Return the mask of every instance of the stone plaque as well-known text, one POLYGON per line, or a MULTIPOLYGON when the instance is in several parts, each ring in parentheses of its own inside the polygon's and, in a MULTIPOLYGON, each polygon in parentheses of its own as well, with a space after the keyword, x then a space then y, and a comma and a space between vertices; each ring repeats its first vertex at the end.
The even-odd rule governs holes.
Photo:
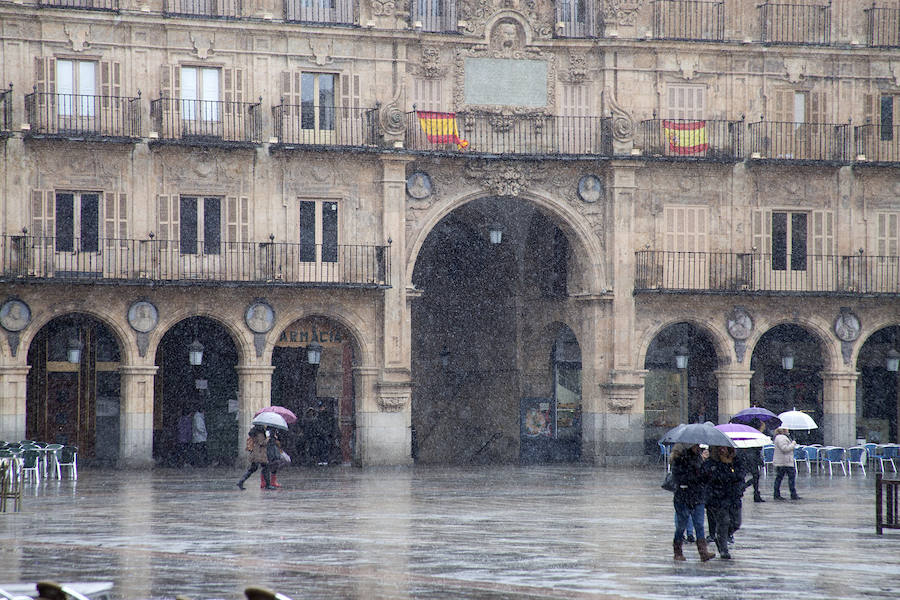
POLYGON ((521 106, 530 107, 545 107, 548 102, 548 62, 537 60, 470 57, 465 59, 465 104, 477 105, 521 106))

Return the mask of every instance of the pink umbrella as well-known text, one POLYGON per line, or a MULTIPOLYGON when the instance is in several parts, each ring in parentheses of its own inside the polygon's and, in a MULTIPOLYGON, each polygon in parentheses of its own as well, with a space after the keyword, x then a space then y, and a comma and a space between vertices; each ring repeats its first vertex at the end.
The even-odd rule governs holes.
POLYGON ((273 412, 283 417, 287 424, 294 424, 297 420, 297 416, 293 412, 286 408, 279 406, 270 406, 262 409, 254 414, 254 418, 265 412, 273 412))

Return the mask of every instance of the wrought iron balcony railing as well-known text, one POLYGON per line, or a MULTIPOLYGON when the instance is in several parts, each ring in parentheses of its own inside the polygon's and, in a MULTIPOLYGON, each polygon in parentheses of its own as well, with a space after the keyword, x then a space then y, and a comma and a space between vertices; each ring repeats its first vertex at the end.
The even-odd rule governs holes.
POLYGON ((274 134, 280 144, 304 146, 311 145, 319 145, 341 147, 371 147, 376 145, 377 118, 376 109, 364 108, 351 108, 282 104, 272 108, 274 134))
POLYGON ((0 132, 7 133, 11 131, 12 127, 12 110, 13 108, 12 83, 9 88, 4 90, 0 90, 0 132))
POLYGON ((758 253, 698 252, 676 252, 648 250, 636 252, 635 292, 708 292, 731 293, 766 292, 820 294, 867 294, 900 295, 900 256, 834 255, 805 255, 801 257, 758 253))
POLYGON ((743 158, 744 121, 665 119, 653 119, 640 122, 635 143, 647 156, 659 156, 683 158, 700 158, 731 161, 743 158))
POLYGON ((749 141, 749 149, 751 158, 840 162, 851 162, 851 128, 849 124, 804 123, 759 121, 748 125, 749 141))
POLYGON ((886 123, 867 124, 854 127, 855 151, 855 159, 859 161, 895 163, 900 162, 900 126, 896 126, 886 123))
POLYGON ((556 16, 556 36, 563 38, 587 38, 600 36, 602 27, 599 22, 600 8, 596 0, 556 0, 555 4, 556 16))
POLYGON ((410 13, 411 24, 414 29, 427 32, 452 33, 457 32, 457 13, 456 0, 411 0, 410 13))
POLYGON ((895 48, 900 47, 900 8, 877 7, 873 4, 872 8, 864 9, 866 25, 867 45, 871 47, 886 47, 895 48))
POLYGON ((296 22, 322 24, 352 25, 355 21, 353 0, 284 0, 284 21, 289 22, 296 22))
POLYGON ((474 154, 548 156, 571 155, 612 155, 611 119, 602 117, 591 117, 478 113, 451 113, 424 111, 407 112, 406 148, 411 150, 474 154))
POLYGON ((791 2, 774 2, 767 0, 758 6, 759 14, 761 42, 765 43, 807 45, 829 45, 831 40, 831 4, 829 0, 825 4, 820 0, 795 0, 791 2))
POLYGON ((653 36, 657 39, 695 41, 724 41, 725 23, 725 3, 721 0, 653 0, 653 36))
POLYGON ((262 138, 260 111, 260 103, 190 100, 162 97, 151 102, 150 113, 153 130, 161 140, 179 141, 187 143, 213 143, 217 142, 238 143, 259 143, 262 138))
POLYGON ((242 17, 242 0, 163 0, 163 15, 168 16, 183 16, 234 19, 242 17))
POLYGON ((38 7, 66 8, 103 11, 119 11, 119 0, 38 0, 38 7))
POLYGON ((72 94, 55 94, 39 92, 34 92, 25 96, 25 111, 31 134, 88 138, 137 138, 141 136, 140 96, 136 97, 105 96, 72 94))
POLYGON ((5 235, 2 239, 2 278, 7 279, 35 279, 71 282, 75 281, 96 282, 104 281, 226 283, 297 285, 325 285, 359 287, 386 287, 390 281, 390 246, 362 245, 321 245, 267 241, 234 243, 229 242, 207 245, 196 241, 182 245, 178 240, 93 238, 89 240, 22 235, 5 235))

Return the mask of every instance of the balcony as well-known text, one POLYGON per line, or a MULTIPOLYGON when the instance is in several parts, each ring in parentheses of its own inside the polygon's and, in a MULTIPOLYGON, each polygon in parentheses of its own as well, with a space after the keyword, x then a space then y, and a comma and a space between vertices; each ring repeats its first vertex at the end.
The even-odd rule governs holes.
POLYGON ((323 107, 282 104, 272 108, 274 135, 282 147, 299 146, 322 146, 360 148, 377 146, 376 130, 377 118, 376 109, 362 108, 323 107))
POLYGON ((872 47, 900 48, 900 8, 875 7, 874 5, 870 8, 864 10, 866 24, 867 46, 872 47))
POLYGON ((238 243, 223 242, 212 246, 196 242, 182 246, 177 240, 148 239, 144 240, 96 238, 89 241, 25 235, 6 236, 2 237, 2 280, 43 280, 65 283, 81 282, 92 283, 115 282, 191 284, 232 284, 239 283, 261 285, 365 287, 388 287, 390 279, 390 246, 360 245, 318 245, 269 241, 238 243))
POLYGON ((556 0, 555 4, 556 14, 556 35, 561 38, 585 38, 598 37, 601 33, 601 24, 599 23, 600 9, 598 5, 598 0, 556 0))
POLYGON ((725 10, 724 1, 703 0, 653 0, 653 38, 664 40, 695 41, 724 41, 725 21, 725 10))
POLYGON ((119 10, 119 0, 38 0, 38 8, 59 8, 104 11, 114 12, 119 10))
POLYGON ((833 255, 812 255, 788 257, 757 253, 648 251, 636 251, 635 293, 661 292, 672 293, 760 293, 884 295, 900 295, 900 256, 833 255))
POLYGON ((163 0, 163 12, 164 16, 217 18, 228 19, 236 19, 242 17, 242 0, 163 0))
POLYGON ((284 0, 284 20, 288 22, 337 25, 353 25, 355 21, 354 14, 354 0, 284 0))
POLYGON ((612 156, 611 119, 600 117, 576 117, 535 114, 529 115, 515 115, 475 112, 446 113, 442 112, 414 111, 407 113, 406 148, 415 151, 474 155, 541 156, 612 156))
POLYGON ((172 143, 234 146, 239 145, 252 145, 260 143, 262 137, 260 111, 260 103, 190 100, 162 97, 151 102, 150 112, 152 127, 151 137, 157 137, 160 141, 172 143))
POLYGON ((46 137, 101 140, 132 140, 141 137, 140 97, 101 96, 72 94, 55 94, 34 92, 25 96, 25 107, 26 119, 30 126, 29 135, 33 137, 46 136, 46 137))
POLYGON ((900 163, 900 127, 885 123, 881 124, 868 124, 854 127, 855 147, 856 160, 877 163, 900 163))
POLYGON ((644 120, 639 124, 635 141, 636 145, 641 148, 645 156, 678 158, 679 159, 702 159, 734 162, 743 158, 744 121, 665 119, 644 120))
POLYGON ((822 161, 840 163, 847 163, 851 161, 851 128, 849 124, 828 124, 760 121, 748 124, 750 159, 770 159, 800 161, 822 161))
POLYGON ((793 4, 767 1, 758 6, 760 26, 761 42, 771 44, 810 45, 830 45, 831 21, 831 11, 830 0, 825 5, 821 1, 805 0, 796 0, 793 4))
POLYGON ((9 88, 4 90, 0 90, 0 136, 6 136, 11 132, 13 124, 12 119, 12 113, 13 105, 12 87, 11 83, 9 88))
POLYGON ((457 23, 456 0, 411 0, 410 13, 411 24, 413 29, 426 32, 447 33, 457 33, 457 23))

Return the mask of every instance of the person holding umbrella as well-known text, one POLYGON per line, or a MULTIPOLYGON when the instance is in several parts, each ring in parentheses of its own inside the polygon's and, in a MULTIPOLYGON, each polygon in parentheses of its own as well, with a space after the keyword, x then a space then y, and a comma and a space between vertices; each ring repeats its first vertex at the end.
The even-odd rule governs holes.
MULTIPOLYGON (((764 465, 760 448, 756 447, 748 447, 737 450, 737 462, 746 473, 750 475, 750 482, 748 486, 752 485, 754 492, 754 502, 760 503, 765 501, 762 497, 759 488, 760 470, 764 465)), ((765 425, 759 418, 754 418, 749 421, 748 425, 756 429, 762 433, 765 431, 765 425)))
POLYGON ((673 541, 674 561, 686 561, 683 551, 683 537, 689 518, 693 521, 698 551, 701 561, 707 561, 716 555, 709 552, 704 533, 704 510, 706 490, 706 478, 702 468, 701 448, 699 444, 676 443, 671 451, 670 460, 676 487, 673 497, 673 502, 676 515, 676 525, 673 541))
POLYGON ((270 478, 267 454, 267 440, 265 428, 260 425, 255 425, 248 433, 246 449, 250 454, 250 465, 247 471, 236 484, 239 489, 244 490, 244 483, 258 468, 262 467, 262 475, 265 481, 265 489, 276 489, 271 483, 270 478))
POLYGON ((733 447, 718 446, 711 448, 711 458, 703 464, 708 478, 708 491, 706 509, 710 518, 710 525, 720 557, 725 560, 731 558, 728 548, 729 539, 740 526, 741 518, 741 498, 745 488, 743 471, 735 460, 735 451, 733 447))
POLYGON ((776 474, 774 481, 774 500, 784 500, 780 493, 780 489, 783 478, 787 475, 789 484, 790 496, 792 500, 798 500, 802 498, 797 494, 795 485, 796 475, 796 470, 794 462, 794 450, 797 446, 797 443, 788 437, 789 429, 783 426, 775 429, 773 464, 775 468, 776 474))

